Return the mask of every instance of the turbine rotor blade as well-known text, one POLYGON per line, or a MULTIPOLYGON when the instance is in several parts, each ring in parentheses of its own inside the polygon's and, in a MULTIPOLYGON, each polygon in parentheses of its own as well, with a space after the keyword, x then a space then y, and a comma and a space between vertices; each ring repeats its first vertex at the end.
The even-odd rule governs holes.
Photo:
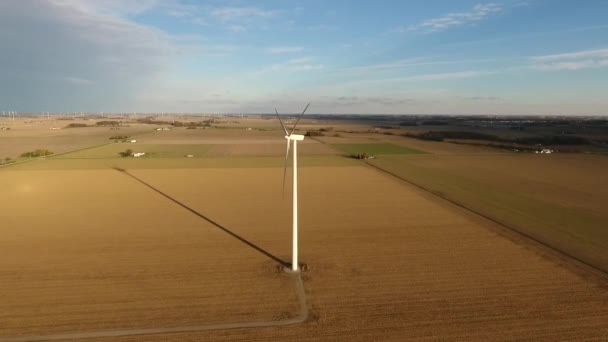
POLYGON ((292 129, 290 134, 289 135, 293 134, 294 130, 295 132, 296 127, 304 114, 308 108, 310 104, 310 101, 306 106, 302 112, 298 117, 292 129))
POLYGON ((284 164, 283 190, 283 194, 284 196, 285 188, 286 175, 287 171, 288 163, 290 148, 290 139, 287 139, 286 152, 284 164))
POLYGON ((285 133, 285 135, 289 135, 289 134, 283 122, 280 117, 278 112, 276 108, 275 107, 275 112, 280 123, 285 133))

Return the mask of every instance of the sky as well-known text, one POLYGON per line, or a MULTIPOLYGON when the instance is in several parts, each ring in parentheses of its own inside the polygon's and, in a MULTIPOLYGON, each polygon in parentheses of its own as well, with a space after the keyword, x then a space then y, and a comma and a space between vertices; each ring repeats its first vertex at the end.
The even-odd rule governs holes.
POLYGON ((0 110, 26 112, 123 112, 270 113, 276 108, 283 113, 298 112, 311 100, 310 113, 396 114, 605 115, 608 111, 608 0, 509 0, 490 2, 459 0, 392 1, 318 0, 272 0, 256 1, 234 0, 1 0, 0 5, 0 110))

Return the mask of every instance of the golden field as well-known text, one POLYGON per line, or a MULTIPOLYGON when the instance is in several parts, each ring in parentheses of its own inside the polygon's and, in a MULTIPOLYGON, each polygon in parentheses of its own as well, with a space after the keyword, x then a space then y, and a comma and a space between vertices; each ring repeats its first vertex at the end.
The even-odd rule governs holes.
MULTIPOLYGON (((582 221, 576 232, 597 231, 594 242, 602 239, 601 230, 592 230, 603 222, 602 158, 598 157, 534 156, 489 153, 484 149, 441 143, 410 144, 411 139, 375 134, 309 139, 301 146, 300 191, 300 258, 309 268, 301 274, 309 317, 303 323, 281 326, 168 333, 162 329, 241 322, 285 322, 300 314, 294 279, 277 269, 277 261, 209 222, 216 223, 272 256, 289 263, 291 255, 291 212, 289 187, 282 193, 284 141, 278 131, 245 131, 242 127, 265 127, 266 120, 241 123, 234 129, 185 130, 144 133, 135 145, 118 143, 0 168, 0 321, 0 341, 68 333, 92 333, 90 341, 275 341, 468 340, 604 340, 608 338, 608 279, 603 273, 441 198, 446 198, 503 223, 541 232, 561 232, 571 224, 552 231, 552 225, 597 215, 597 220, 582 221), (371 144, 378 142, 426 152, 421 154, 380 155, 370 164, 344 157, 332 144, 371 144), (114 153, 132 145, 151 148, 149 158, 118 158, 114 153), (94 332, 115 332, 125 329, 160 329, 154 334, 94 338, 94 332), (531 217, 525 211, 541 205, 548 210, 531 217), (558 221, 547 214, 565 207, 558 221), (181 156, 192 149, 200 152, 194 159, 181 156), (567 183, 577 169, 579 184, 567 183)), ((605 252, 583 247, 599 256, 605 252)))

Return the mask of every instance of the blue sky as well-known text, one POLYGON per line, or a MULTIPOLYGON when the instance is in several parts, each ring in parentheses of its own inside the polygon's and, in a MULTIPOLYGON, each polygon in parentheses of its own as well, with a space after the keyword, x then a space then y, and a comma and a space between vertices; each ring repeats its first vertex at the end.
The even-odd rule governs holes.
POLYGON ((281 0, 264 1, 118 0, 5 0, 0 3, 0 75, 0 110, 35 111, 244 112, 270 112, 275 106, 285 112, 298 111, 308 100, 312 101, 311 112, 321 113, 483 114, 607 114, 608 64, 608 1, 508 0, 497 2, 429 0, 425 1, 355 1, 281 0))

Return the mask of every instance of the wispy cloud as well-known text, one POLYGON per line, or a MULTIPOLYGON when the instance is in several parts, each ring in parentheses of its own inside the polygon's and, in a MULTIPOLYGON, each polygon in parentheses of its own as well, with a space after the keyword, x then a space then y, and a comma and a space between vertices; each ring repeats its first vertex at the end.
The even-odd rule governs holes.
POLYGON ((307 30, 312 31, 335 31, 339 30, 339 27, 334 25, 322 24, 316 24, 318 25, 314 25, 307 27, 307 30))
POLYGON ((257 74, 261 74, 271 72, 297 72, 322 70, 326 67, 322 64, 317 62, 317 58, 309 56, 305 57, 290 59, 283 63, 278 63, 262 69, 254 73, 257 74))
MULTIPOLYGON (((235 33, 240 33, 249 31, 255 28, 263 27, 266 21, 279 18, 280 10, 268 10, 256 7, 221 7, 205 5, 193 3, 184 3, 177 1, 170 1, 168 2, 159 2, 157 5, 165 14, 181 20, 187 23, 203 26, 216 26, 235 33)), ((154 1, 152 0, 138 0, 141 1, 154 1)), ((119 0, 109 0, 113 2, 119 0)), ((77 1, 75 0, 66 0, 69 1, 77 1)))
POLYGON ((250 20, 253 18, 271 18, 277 15, 279 11, 271 10, 266 10, 254 7, 223 7, 221 8, 217 8, 211 9, 210 14, 221 21, 227 22, 230 21, 250 20))
POLYGON ((598 49, 594 50, 586 50, 567 53, 531 57, 533 63, 532 68, 537 70, 546 71, 563 71, 567 70, 571 71, 584 69, 595 68, 608 67, 608 49, 598 49))
POLYGON ((555 30, 543 31, 528 31, 524 33, 510 35, 486 39, 463 41, 457 41, 446 43, 445 46, 466 46, 484 44, 500 43, 506 41, 518 40, 518 41, 534 39, 544 36, 557 35, 561 35, 565 33, 602 30, 608 29, 608 25, 599 25, 576 27, 555 30))
POLYGON ((496 96, 470 96, 468 97, 464 97, 462 98, 466 100, 479 101, 497 101, 501 100, 501 98, 496 96))
POLYGON ((69 77, 65 77, 61 78, 62 81, 75 85, 92 85, 94 82, 88 79, 76 77, 72 77, 68 76, 69 77))
POLYGON ((495 15, 504 11, 504 6, 496 3, 489 3, 485 4, 477 4, 467 12, 455 12, 444 15, 438 17, 425 20, 419 24, 407 27, 397 27, 394 31, 399 32, 414 31, 437 32, 481 21, 493 15, 495 15))
POLYGON ((391 86, 409 82, 426 82, 441 81, 465 79, 477 78, 499 73, 498 71, 469 70, 469 71, 452 72, 442 73, 431 73, 400 77, 377 78, 369 79, 356 80, 349 82, 341 83, 340 86, 345 87, 358 87, 375 85, 376 86, 391 86))
POLYGON ((77 0, 48 0, 52 4, 61 7, 65 7, 74 8, 82 12, 88 13, 120 16, 137 15, 150 10, 154 8, 158 5, 157 0, 129 0, 131 1, 115 0, 87 1, 77 0))
POLYGON ((410 104, 418 101, 412 98, 407 97, 391 96, 347 96, 331 97, 327 96, 328 100, 333 100, 336 104, 341 105, 356 105, 373 104, 377 104, 383 106, 393 106, 397 105, 410 104))
POLYGON ((178 48, 170 35, 158 29, 133 22, 118 14, 113 15, 108 12, 127 13, 139 12, 146 7, 131 8, 105 7, 110 1, 104 3, 104 8, 96 9, 96 2, 20 0, 0 3, 0 38, 3 48, 12 52, 12 57, 0 63, 0 74, 7 75, 4 79, 7 84, 16 83, 22 86, 2 88, 0 102, 5 102, 4 96, 9 99, 17 99, 30 106, 23 98, 51 98, 44 106, 60 108, 73 108, 87 106, 92 109, 97 106, 131 106, 133 95, 141 89, 141 85, 156 82, 169 68, 178 48), (97 90, 104 93, 104 104, 95 101, 84 85, 94 85, 97 90), (64 100, 67 93, 71 94, 71 100, 67 105, 64 100), (53 51, 53 55, 43 54, 39 51, 53 51))
POLYGON ((264 50, 266 53, 273 54, 284 54, 295 53, 304 51, 304 48, 299 46, 280 46, 278 47, 273 47, 267 48, 264 50))
POLYGON ((463 79, 474 78, 489 75, 497 72, 483 71, 461 71, 463 72, 439 73, 426 74, 411 76, 398 79, 404 81, 429 81, 446 80, 463 79))
POLYGON ((490 63, 517 60, 513 58, 493 58, 479 59, 457 60, 435 60, 434 57, 417 57, 413 58, 403 59, 395 61, 383 63, 356 66, 335 70, 341 72, 347 71, 352 72, 363 73, 361 74, 369 73, 398 70, 424 66, 447 65, 464 65, 469 64, 490 63))

